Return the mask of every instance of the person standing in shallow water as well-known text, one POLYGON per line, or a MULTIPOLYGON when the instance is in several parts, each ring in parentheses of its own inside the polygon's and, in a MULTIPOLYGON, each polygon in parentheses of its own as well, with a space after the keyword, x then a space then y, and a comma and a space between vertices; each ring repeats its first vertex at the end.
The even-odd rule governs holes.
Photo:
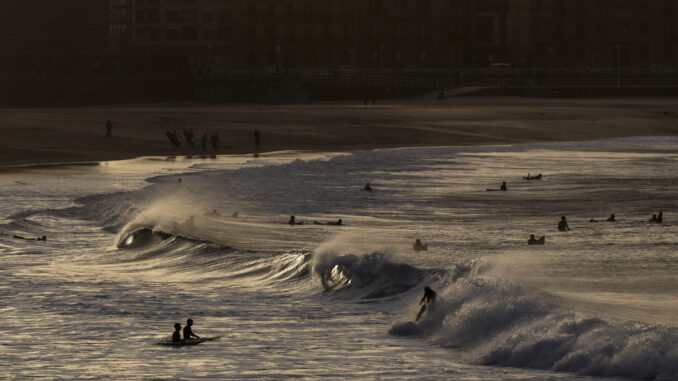
POLYGON ((254 153, 257 157, 260 152, 260 133, 259 131, 255 129, 254 134, 254 153))
POLYGON ((106 127, 106 137, 112 137, 112 124, 111 120, 108 120, 105 125, 106 127))
MULTIPOLYGON (((193 333, 192 329, 193 321, 192 319, 188 319, 186 325, 183 330, 184 338, 184 340, 189 340, 191 337, 200 338, 199 336, 193 333)), ((176 329, 176 324, 175 327, 176 329)))

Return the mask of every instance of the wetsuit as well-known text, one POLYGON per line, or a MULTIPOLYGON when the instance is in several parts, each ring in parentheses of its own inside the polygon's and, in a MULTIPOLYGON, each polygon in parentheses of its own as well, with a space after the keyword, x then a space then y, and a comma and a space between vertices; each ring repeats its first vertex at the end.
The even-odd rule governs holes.
POLYGON ((558 223, 558 230, 564 232, 570 230, 567 221, 563 220, 562 220, 558 223))
POLYGON ((416 321, 418 321, 426 310, 427 306, 431 305, 435 302, 436 298, 436 294, 433 290, 428 287, 425 287, 424 291, 424 295, 419 304, 424 303, 424 304, 421 309, 416 318, 416 321))
POLYGON ((192 331, 191 326, 188 326, 188 325, 184 327, 183 332, 184 336, 184 340, 188 340, 192 337, 199 338, 199 336, 195 335, 192 331))

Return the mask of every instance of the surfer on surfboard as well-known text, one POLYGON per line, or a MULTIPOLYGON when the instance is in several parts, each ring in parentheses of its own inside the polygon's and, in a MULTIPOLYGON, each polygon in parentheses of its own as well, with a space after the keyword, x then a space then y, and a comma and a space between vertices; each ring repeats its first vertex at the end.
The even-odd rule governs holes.
POLYGON ((193 320, 189 318, 187 321, 186 325, 183 330, 184 338, 184 340, 188 340, 192 338, 190 337, 200 338, 198 335, 194 334, 192 330, 193 320))
POLYGON ((424 288, 424 295, 420 302, 420 305, 423 304, 415 320, 418 321, 427 309, 428 306, 429 311, 433 306, 435 302, 437 294, 428 286, 424 288))
POLYGON ((175 323, 174 326, 175 330, 172 335, 172 341, 173 343, 177 343, 181 341, 181 327, 180 323, 175 323))

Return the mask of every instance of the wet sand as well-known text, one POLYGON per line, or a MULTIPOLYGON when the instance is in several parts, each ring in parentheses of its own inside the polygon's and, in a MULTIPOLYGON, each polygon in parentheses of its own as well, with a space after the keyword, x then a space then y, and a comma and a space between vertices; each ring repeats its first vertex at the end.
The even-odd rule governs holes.
POLYGON ((585 140, 616 137, 678 135, 678 102, 671 98, 583 99, 538 99, 511 97, 479 98, 453 98, 441 101, 431 100, 408 100, 378 101, 376 106, 363 106, 361 102, 315 103, 304 105, 201 104, 191 103, 128 105, 74 108, 0 109, 0 166, 30 164, 116 160, 142 156, 191 155, 201 154, 200 139, 203 133, 219 132, 221 141, 218 154, 242 154, 254 151, 253 132, 257 128, 261 133, 262 151, 299 150, 342 151, 409 146, 445 146, 511 144, 530 142, 585 140), (183 144, 180 149, 173 149, 164 133, 175 128, 183 144), (187 147, 181 130, 193 128, 197 148, 187 147), (113 136, 107 139, 105 124, 109 118, 113 124, 113 136))

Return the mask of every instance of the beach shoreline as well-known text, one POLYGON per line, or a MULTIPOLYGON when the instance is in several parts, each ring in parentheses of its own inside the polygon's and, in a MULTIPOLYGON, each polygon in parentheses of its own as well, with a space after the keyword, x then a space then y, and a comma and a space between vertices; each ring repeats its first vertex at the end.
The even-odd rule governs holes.
POLYGON ((578 141, 637 136, 678 136, 678 102, 670 98, 624 98, 556 99, 505 97, 478 97, 474 98, 452 98, 440 101, 416 99, 379 101, 376 106, 365 106, 360 102, 313 103, 300 105, 214 104, 188 103, 124 105, 72 108, 0 109, 0 131, 5 139, 0 139, 0 168, 30 165, 85 163, 130 159, 146 156, 195 156, 216 154, 212 149, 203 152, 200 141, 203 134, 219 133, 220 141, 218 155, 249 154, 254 151, 254 129, 260 130, 262 153, 289 150, 339 152, 386 148, 413 147, 504 145, 538 142, 578 141), (179 149, 172 148, 166 136, 167 130, 176 130, 182 145, 179 149), (190 128, 194 130, 196 148, 187 147, 181 130, 190 128), (111 137, 106 137, 105 122, 110 119, 113 125, 111 137))

